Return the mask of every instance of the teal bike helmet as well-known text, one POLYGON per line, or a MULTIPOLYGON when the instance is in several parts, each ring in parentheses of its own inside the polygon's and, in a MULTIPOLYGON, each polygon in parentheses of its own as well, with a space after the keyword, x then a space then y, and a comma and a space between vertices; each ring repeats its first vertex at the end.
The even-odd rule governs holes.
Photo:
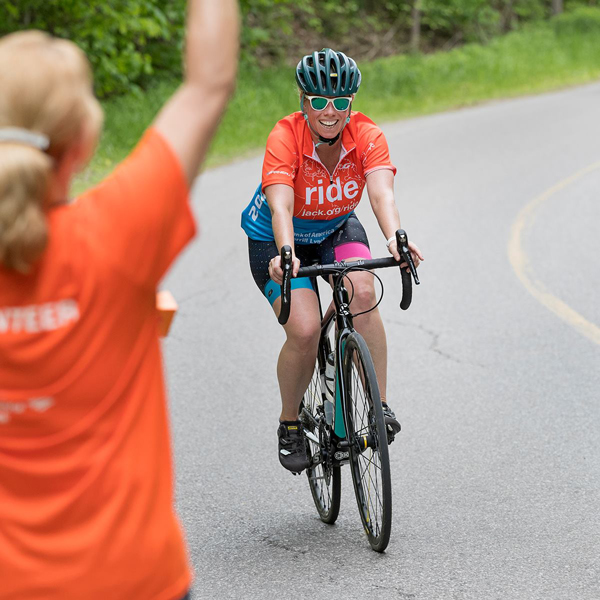
POLYGON ((296 80, 299 87, 305 94, 337 97, 354 95, 359 89, 361 81, 361 74, 355 61, 344 54, 325 47, 323 50, 304 56, 299 62, 296 68, 296 80))

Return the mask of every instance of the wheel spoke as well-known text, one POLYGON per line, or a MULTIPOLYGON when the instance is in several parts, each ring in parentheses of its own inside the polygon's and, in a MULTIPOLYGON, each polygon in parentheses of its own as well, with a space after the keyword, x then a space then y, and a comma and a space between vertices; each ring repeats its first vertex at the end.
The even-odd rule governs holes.
MULTIPOLYGON (((361 485, 368 476, 367 486, 368 492, 368 496, 367 494, 369 512, 372 512, 371 507, 375 508, 376 521, 378 515, 383 504, 380 492, 379 477, 378 471, 375 472, 375 479, 373 476, 369 468, 367 466, 362 473, 360 479, 361 485), (376 502, 373 502, 372 497, 374 491, 376 502)), ((373 461, 367 461, 371 464, 374 464, 373 461)))

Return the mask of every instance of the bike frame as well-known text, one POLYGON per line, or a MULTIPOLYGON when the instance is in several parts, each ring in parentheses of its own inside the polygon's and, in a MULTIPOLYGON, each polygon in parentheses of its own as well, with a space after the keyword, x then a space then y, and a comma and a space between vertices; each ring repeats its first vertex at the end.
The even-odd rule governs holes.
MULTIPOLYGON (((323 348, 329 345, 324 341, 334 316, 336 320, 335 351, 335 400, 333 410, 333 432, 340 441, 336 447, 343 448, 349 446, 344 418, 346 406, 346 394, 345 383, 341 375, 344 351, 346 340, 354 331, 352 315, 349 308, 350 300, 343 279, 348 272, 355 268, 364 270, 388 267, 398 267, 403 264, 409 269, 400 268, 403 291, 400 307, 405 311, 410 305, 412 297, 411 274, 416 284, 420 283, 408 245, 408 238, 404 230, 400 229, 396 232, 397 247, 401 257, 400 263, 391 257, 376 259, 361 259, 347 263, 343 261, 339 263, 300 268, 297 277, 312 277, 313 286, 317 294, 322 325, 318 353, 320 363, 324 370, 327 360, 323 348), (333 315, 327 315, 324 321, 316 277, 331 275, 333 284, 333 298, 335 309, 333 315), (342 418, 334 418, 341 413, 342 418)), ((281 307, 278 319, 280 324, 285 324, 289 318, 291 301, 292 251, 291 247, 287 245, 281 248, 281 266, 283 273, 281 285, 281 307)), ((322 381, 322 390, 326 382, 322 381)))
MULTIPOLYGON (((403 294, 400 306, 404 311, 410 306, 412 295, 412 278, 419 284, 416 268, 411 256, 405 230, 397 230, 396 239, 400 258, 397 262, 393 257, 339 262, 324 265, 316 264, 298 269, 295 277, 310 277, 317 295, 321 325, 316 364, 313 373, 319 381, 308 386, 308 410, 302 410, 308 425, 304 430, 311 464, 308 472, 310 489, 321 520, 330 524, 335 522, 339 513, 341 492, 340 465, 350 462, 354 487, 362 523, 372 548, 383 553, 389 541, 391 526, 391 486, 386 427, 382 407, 378 405, 377 375, 366 342, 354 329, 348 290, 343 279, 352 271, 365 271, 388 267, 400 267, 403 294), (368 423, 363 423, 366 415, 364 406, 360 411, 358 431, 354 426, 355 417, 351 390, 355 385, 354 360, 344 355, 349 346, 357 355, 356 362, 362 365, 365 389, 369 399, 363 398, 363 406, 368 402, 375 404, 368 408, 368 423), (324 317, 317 280, 320 276, 333 285, 333 309, 330 304, 324 317), (333 389, 331 394, 329 357, 335 350, 333 389), (372 466, 377 469, 374 481, 369 473, 368 489, 364 490, 363 479, 372 466), (361 461, 362 453, 369 448, 371 453, 366 459, 366 467, 361 461), (320 383, 320 399, 316 394, 316 383, 320 383), (371 482, 375 489, 374 501, 371 496, 371 482), (381 461, 378 467, 374 458, 375 452, 381 461), (360 434, 361 444, 353 438, 360 434)), ((286 245, 281 248, 281 302, 278 320, 283 326, 288 320, 291 308, 292 248, 286 245)))
MULTIPOLYGON (((341 375, 343 371, 342 365, 345 342, 348 336, 354 332, 353 321, 349 306, 350 302, 348 292, 343 282, 337 283, 343 275, 333 275, 333 298, 335 311, 323 320, 320 298, 316 278, 314 284, 317 294, 322 321, 320 342, 318 351, 320 364, 325 368, 327 358, 325 354, 327 345, 325 341, 333 324, 334 318, 336 327, 335 342, 335 397, 332 422, 333 432, 341 441, 347 438, 347 432, 344 419, 346 404, 346 394, 345 383, 341 375), (340 414, 343 418, 336 418, 340 414)), ((324 381, 322 387, 324 390, 324 381)))

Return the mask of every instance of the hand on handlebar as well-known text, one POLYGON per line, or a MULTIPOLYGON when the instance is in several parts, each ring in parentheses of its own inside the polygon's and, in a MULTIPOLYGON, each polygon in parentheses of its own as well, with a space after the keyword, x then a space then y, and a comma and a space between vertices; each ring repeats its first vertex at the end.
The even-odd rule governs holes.
POLYGON ((281 306, 278 318, 280 324, 284 325, 288 320, 291 307, 291 277, 296 277, 302 269, 302 277, 314 277, 326 275, 334 275, 342 280, 350 271, 394 267, 399 266, 402 282, 402 299, 399 306, 404 310, 408 309, 412 300, 412 279, 416 285, 420 284, 416 268, 424 258, 418 247, 409 241, 405 230, 399 229, 395 235, 395 239, 387 246, 394 258, 363 259, 355 262, 336 262, 332 264, 307 266, 300 269, 300 261, 294 256, 291 246, 285 244, 281 249, 281 254, 273 258, 269 263, 269 274, 272 280, 281 286, 281 306))
MULTIPOLYGON (((415 266, 417 269, 421 261, 425 261, 421 251, 415 243, 409 240, 408 245, 415 266)), ((396 240, 393 240, 388 247, 388 250, 397 261, 401 261, 401 257, 397 247, 397 243, 396 240)), ((400 266, 400 268, 406 267, 407 272, 410 272, 407 262, 403 262, 400 266)))
MULTIPOLYGON (((273 257, 269 263, 269 274, 272 280, 276 283, 280 285, 282 284, 283 276, 283 271, 281 267, 281 255, 276 255, 278 256, 273 257)), ((296 277, 300 266, 300 260, 293 255, 292 260, 292 277, 296 277)))

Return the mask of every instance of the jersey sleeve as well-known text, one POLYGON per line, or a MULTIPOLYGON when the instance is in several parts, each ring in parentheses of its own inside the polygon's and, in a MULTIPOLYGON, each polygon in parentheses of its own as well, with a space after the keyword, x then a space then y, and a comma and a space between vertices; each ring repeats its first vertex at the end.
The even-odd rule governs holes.
POLYGON ((365 176, 367 176, 372 172, 381 169, 387 169, 392 170, 395 176, 397 170, 390 160, 389 149, 386 138, 381 130, 374 123, 370 122, 364 124, 359 138, 360 146, 360 158, 365 176))
POLYGON ((287 120, 281 120, 272 130, 267 140, 262 173, 262 189, 274 184, 283 184, 293 187, 297 169, 298 161, 298 155, 297 144, 292 126, 287 120))
POLYGON ((178 254, 195 234, 195 225, 188 201, 189 191, 187 181, 178 159, 166 140, 153 128, 147 131, 130 156, 121 163, 111 175, 76 201, 77 210, 84 221, 86 235, 98 259, 109 261, 139 284, 156 285, 178 254))

